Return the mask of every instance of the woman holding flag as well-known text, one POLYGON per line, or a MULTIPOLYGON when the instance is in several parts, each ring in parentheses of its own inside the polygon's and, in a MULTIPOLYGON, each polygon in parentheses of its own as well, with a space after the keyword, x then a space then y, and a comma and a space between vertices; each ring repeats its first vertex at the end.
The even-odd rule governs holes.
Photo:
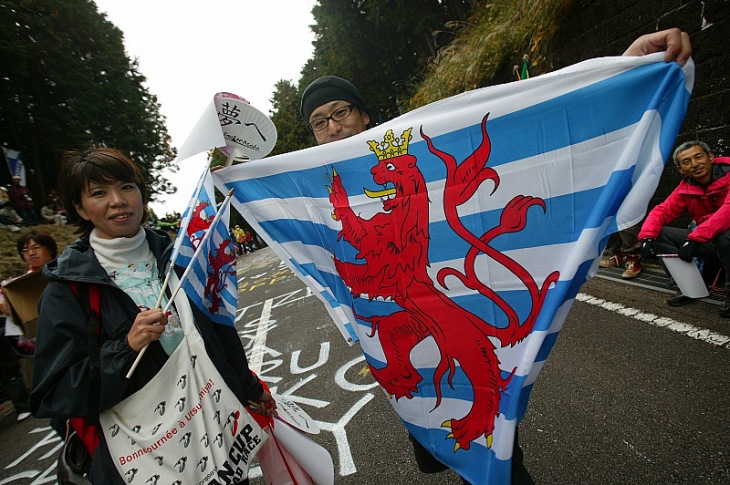
MULTIPOLYGON (((43 274, 50 280, 39 304, 39 322, 32 389, 30 401, 34 416, 55 418, 84 417, 96 423, 100 413, 111 408, 141 389, 156 376, 183 338, 183 332, 177 314, 192 311, 195 326, 201 335, 208 355, 222 378, 241 403, 252 403, 265 416, 275 415, 276 403, 250 370, 236 327, 214 323, 193 304, 189 310, 180 308, 180 298, 173 297, 175 305, 169 305, 163 277, 169 264, 172 244, 168 235, 141 226, 145 219, 148 194, 141 169, 116 149, 100 148, 66 153, 62 161, 59 187, 69 223, 76 225, 81 238, 68 246, 58 259, 50 263, 43 274), (99 288, 96 357, 89 337, 90 305, 81 303, 93 287, 99 288), (100 376, 95 381, 90 368, 97 359, 100 376), (131 367, 137 359, 140 365, 128 376, 131 367)), ((103 433, 99 433, 99 443, 92 452, 91 481, 104 484, 125 483, 112 459, 103 433)), ((169 396, 170 407, 174 404, 174 396, 169 396)), ((244 475, 239 483, 249 483, 244 475)))

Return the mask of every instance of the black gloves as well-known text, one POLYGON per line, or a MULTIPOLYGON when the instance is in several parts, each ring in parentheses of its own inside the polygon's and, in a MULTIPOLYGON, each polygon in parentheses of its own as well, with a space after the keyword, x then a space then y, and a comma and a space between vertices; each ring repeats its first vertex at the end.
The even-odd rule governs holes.
MULTIPOLYGON (((700 243, 688 240, 679 248, 678 257, 682 260, 688 262, 692 261, 695 254, 701 245, 700 243)), ((656 256, 656 251, 655 242, 652 238, 647 238, 642 240, 641 248, 640 249, 642 257, 646 258, 656 256)))
POLYGON ((679 258, 684 261, 688 262, 692 262, 692 259, 697 250, 700 246, 700 244, 696 242, 687 240, 681 247, 678 254, 679 258))
POLYGON ((655 244, 654 240, 650 238, 642 239, 642 244, 640 250, 642 257, 647 258, 651 257, 656 256, 656 251, 655 244))

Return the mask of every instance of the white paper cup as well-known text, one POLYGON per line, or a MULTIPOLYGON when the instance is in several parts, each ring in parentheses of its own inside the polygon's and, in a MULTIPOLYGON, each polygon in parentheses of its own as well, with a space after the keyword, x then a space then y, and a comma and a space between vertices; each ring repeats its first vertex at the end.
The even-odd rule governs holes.
POLYGON ((660 257, 683 295, 692 298, 702 298, 709 295, 708 289, 695 262, 687 262, 679 259, 677 255, 666 255, 657 255, 660 257))

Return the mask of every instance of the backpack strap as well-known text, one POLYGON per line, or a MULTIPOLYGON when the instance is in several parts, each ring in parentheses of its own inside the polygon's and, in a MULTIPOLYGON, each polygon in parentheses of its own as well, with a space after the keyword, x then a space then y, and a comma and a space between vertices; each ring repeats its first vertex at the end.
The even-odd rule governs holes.
POLYGON ((92 455, 98 443, 98 431, 95 426, 85 431, 80 429, 85 426, 98 424, 98 414, 100 395, 100 363, 98 337, 100 330, 99 322, 101 301, 100 286, 92 284, 81 284, 74 282, 69 282, 71 289, 77 297, 87 317, 87 339, 89 347, 89 361, 90 377, 87 416, 83 418, 76 418, 76 422, 71 421, 92 455), (93 435, 86 439, 83 435, 85 432, 93 435))

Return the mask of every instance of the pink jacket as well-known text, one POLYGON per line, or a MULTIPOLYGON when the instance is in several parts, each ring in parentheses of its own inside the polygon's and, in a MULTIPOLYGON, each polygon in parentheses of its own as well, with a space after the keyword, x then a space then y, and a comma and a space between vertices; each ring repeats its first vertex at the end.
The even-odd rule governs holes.
POLYGON ((689 183, 687 176, 683 179, 674 191, 668 196, 666 200, 652 209, 643 224, 638 236, 640 240, 647 238, 656 239, 663 227, 676 219, 686 211, 698 225, 688 236, 687 240, 703 243, 710 241, 720 234, 730 229, 730 163, 730 157, 715 157, 713 165, 727 165, 727 173, 706 186, 689 183))

